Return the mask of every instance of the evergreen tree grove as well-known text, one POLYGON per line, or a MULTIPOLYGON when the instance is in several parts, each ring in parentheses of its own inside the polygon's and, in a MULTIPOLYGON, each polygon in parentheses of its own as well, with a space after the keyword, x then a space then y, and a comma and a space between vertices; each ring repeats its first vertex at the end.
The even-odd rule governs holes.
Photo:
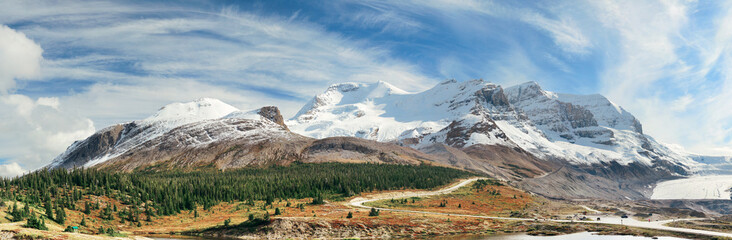
MULTIPOLYGON (((71 170, 61 169, 45 169, 33 172, 15 179, 0 179, 0 198, 23 201, 24 209, 19 209, 16 202, 10 211, 13 221, 21 221, 28 216, 28 204, 44 205, 47 217, 54 219, 60 224, 64 224, 67 218, 64 208, 75 210, 77 203, 84 201, 83 212, 88 215, 94 210, 100 209, 100 203, 90 196, 103 196, 114 199, 124 204, 119 212, 115 211, 116 205, 106 204, 98 215, 104 219, 112 220, 116 214, 122 220, 138 223, 142 214, 148 220, 157 215, 174 215, 184 211, 194 211, 194 216, 198 215, 197 206, 203 206, 204 211, 221 202, 244 201, 252 207, 255 201, 265 201, 270 204, 275 200, 313 198, 312 204, 323 204, 326 198, 350 196, 361 192, 406 189, 428 189, 446 185, 456 179, 475 175, 458 169, 424 165, 415 166, 407 165, 335 163, 294 163, 289 166, 275 166, 259 168, 230 169, 226 171, 214 169, 199 169, 195 171, 170 170, 160 171, 141 171, 129 173, 80 168, 71 170)), ((305 205, 297 205, 304 212, 305 205)))

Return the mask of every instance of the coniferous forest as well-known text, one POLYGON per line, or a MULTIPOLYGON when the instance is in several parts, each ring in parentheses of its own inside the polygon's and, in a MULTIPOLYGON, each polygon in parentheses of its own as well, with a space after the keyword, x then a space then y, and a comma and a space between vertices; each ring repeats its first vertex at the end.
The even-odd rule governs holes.
MULTIPOLYGON (((263 168, 254 168, 232 169, 224 171, 212 169, 193 171, 171 170, 167 171, 122 173, 93 169, 62 169, 40 170, 15 179, 3 179, 0 183, 0 194, 2 198, 37 206, 56 211, 56 215, 62 214, 64 208, 81 211, 76 203, 88 194, 113 198, 132 207, 137 212, 128 216, 139 215, 143 210, 146 215, 172 215, 201 206, 205 209, 222 202, 235 201, 264 201, 271 202, 277 199, 300 198, 341 198, 368 191, 404 189, 404 188, 429 189, 445 185, 456 179, 471 176, 472 173, 450 168, 423 165, 419 166, 374 164, 325 163, 313 164, 295 163, 289 166, 275 166, 263 168)), ((131 221, 139 221, 133 217, 131 221)), ((88 202, 86 208, 90 207, 88 202)))

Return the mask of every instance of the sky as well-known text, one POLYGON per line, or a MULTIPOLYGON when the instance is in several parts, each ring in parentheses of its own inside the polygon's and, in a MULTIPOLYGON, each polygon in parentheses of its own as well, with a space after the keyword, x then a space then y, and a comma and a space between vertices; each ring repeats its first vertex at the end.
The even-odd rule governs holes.
POLYGON ((12 176, 44 166, 76 140, 80 140, 109 125, 145 118, 167 103, 189 101, 203 97, 214 97, 244 110, 270 105, 278 106, 287 118, 295 114, 305 102, 334 83, 385 81, 405 90, 415 92, 424 90, 445 79, 467 80, 479 78, 506 86, 536 80, 545 90, 575 94, 602 94, 635 115, 643 124, 644 132, 665 143, 674 144, 691 152, 713 155, 732 155, 732 23, 732 1, 623 0, 551 1, 496 1, 448 0, 392 1, 371 0, 359 1, 110 1, 5 0, 0 3, 0 176, 12 176))

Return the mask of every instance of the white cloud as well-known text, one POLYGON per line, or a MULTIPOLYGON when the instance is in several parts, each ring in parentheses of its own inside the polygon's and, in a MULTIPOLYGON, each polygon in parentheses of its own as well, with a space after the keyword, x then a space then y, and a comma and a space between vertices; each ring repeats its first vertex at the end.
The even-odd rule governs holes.
POLYGON ((732 66, 728 64, 732 40, 726 35, 732 15, 730 5, 713 6, 721 11, 720 18, 714 21, 716 25, 703 30, 690 26, 691 21, 701 21, 713 15, 692 16, 696 11, 697 3, 693 1, 592 1, 589 10, 599 13, 598 18, 603 25, 602 31, 609 32, 600 36, 617 36, 617 42, 602 47, 615 50, 606 56, 606 65, 601 76, 604 94, 636 115, 644 124, 644 131, 662 141, 681 144, 691 151, 703 154, 722 154, 732 151, 732 104, 729 100, 732 96, 732 81, 726 71, 732 66), (721 80, 708 73, 720 71, 721 80))
MULTIPOLYGON (((149 2, 129 3, 98 1, 68 1, 61 5, 54 1, 5 1, 0 12, 0 23, 22 22, 19 30, 42 44, 47 52, 71 51, 68 56, 44 59, 40 74, 33 64, 0 72, 0 91, 12 91, 18 78, 40 77, 30 81, 51 81, 55 79, 75 79, 93 81, 91 85, 78 88, 66 97, 32 99, 18 94, 4 96, 0 109, 31 120, 13 122, 6 129, 18 129, 41 136, 59 135, 56 141, 68 143, 73 136, 80 136, 94 128, 88 117, 101 127, 115 123, 143 118, 152 113, 161 106, 174 101, 187 101, 200 97, 216 97, 243 109, 251 109, 266 105, 278 105, 286 116, 294 114, 303 102, 332 83, 348 81, 387 81, 408 91, 419 91, 432 86, 436 82, 425 77, 415 65, 391 58, 389 51, 358 40, 345 38, 306 21, 298 14, 288 17, 264 17, 230 8, 211 11, 159 5, 149 2), (53 126, 45 124, 45 118, 78 123, 62 129, 48 130, 53 126), (120 64, 130 69, 109 69, 120 64), (153 8, 156 16, 149 17, 153 8)), ((371 7, 373 11, 358 12, 346 20, 392 33, 413 34, 434 27, 410 17, 425 16, 444 21, 459 34, 488 35, 507 45, 505 51, 472 59, 457 55, 450 55, 439 61, 437 72, 460 79, 483 77, 509 85, 525 81, 538 81, 550 88, 563 81, 553 81, 536 59, 569 73, 577 67, 571 65, 573 56, 598 54, 593 66, 599 69, 601 92, 633 113, 643 121, 646 132, 663 141, 682 144, 690 148, 718 148, 730 145, 730 122, 732 91, 729 77, 720 82, 706 82, 704 76, 715 68, 732 69, 729 60, 732 13, 728 5, 719 8, 729 12, 715 21, 714 34, 698 36, 685 33, 696 2, 672 1, 582 1, 540 5, 533 8, 516 7, 523 4, 506 4, 487 1, 368 1, 359 3, 371 7), (545 35, 562 54, 552 55, 555 51, 534 53, 507 34, 496 33, 483 24, 488 18, 518 22, 545 35), (695 66, 681 57, 678 48, 688 44, 701 55, 703 66, 695 66)), ((51 156, 63 150, 57 145, 38 142, 46 150, 30 149, 51 156)), ((44 138, 27 134, 16 136, 29 144, 44 138)), ((25 58, 40 61, 41 51, 39 47, 31 52, 25 58)), ((46 157, 29 154, 27 158, 37 162, 46 157)), ((23 35, 9 28, 0 30, 23 35)), ((24 154, 14 153, 13 160, 24 154)))
MULTIPOLYGON (((456 27, 473 26, 466 34, 501 36, 500 32, 480 32, 482 25, 492 23, 481 18, 487 16, 493 19, 523 22, 545 33, 560 50, 568 54, 561 60, 545 52, 533 53, 530 46, 509 44, 517 39, 503 39, 509 47, 486 61, 485 69, 492 80, 509 85, 518 82, 531 80, 540 82, 549 89, 558 84, 569 84, 567 79, 552 80, 544 67, 536 65, 538 57, 567 73, 574 73, 561 61, 587 55, 593 61, 588 67, 598 69, 596 75, 585 76, 590 86, 597 85, 601 93, 635 114, 644 125, 645 132, 664 142, 679 143, 693 151, 716 154, 732 151, 732 94, 731 65, 732 38, 732 2, 702 2, 678 0, 565 1, 548 4, 516 4, 487 1, 400 1, 393 3, 373 0, 379 4, 389 4, 410 13, 423 12, 427 14, 446 17, 456 27)), ((445 76, 455 75, 467 69, 451 55, 442 60, 439 70, 445 76)), ((552 51, 550 47, 543 47, 538 50, 552 51)))
POLYGON ((573 19, 569 18, 564 15, 562 19, 550 19, 541 14, 535 12, 523 10, 518 12, 519 19, 549 33, 556 45, 557 45, 564 51, 575 54, 586 54, 592 45, 588 38, 584 35, 573 19))
POLYGON ((40 46, 28 38, 22 33, 20 33, 4 25, 0 25, 0 94, 5 94, 15 87, 15 78, 29 78, 37 76, 39 72, 39 63, 42 59, 42 50, 40 46))
MULTIPOLYGON (((420 14, 425 14, 419 12, 424 10, 423 6, 427 6, 431 11, 441 13, 434 15, 460 16, 467 12, 474 13, 485 16, 489 16, 519 21, 527 24, 547 34, 561 50, 571 54, 586 54, 592 46, 591 42, 577 22, 571 15, 565 14, 558 15, 558 18, 553 18, 529 8, 514 7, 509 4, 501 4, 490 1, 476 1, 472 0, 452 1, 435 0, 433 1, 414 1, 407 3, 400 1, 393 1, 388 3, 399 7, 403 10, 410 11, 420 14)), ((471 16, 465 18, 454 24, 476 25, 480 27, 480 20, 471 16)), ((390 19, 388 20, 404 21, 400 19, 390 19)))
MULTIPOLYGON (((437 81, 426 79, 412 64, 392 59, 388 51, 330 33, 321 27, 307 22, 274 16, 264 17, 230 8, 208 11, 183 6, 173 7, 147 2, 134 4, 100 1, 70 1, 63 4, 53 1, 7 1, 0 10, 0 23, 23 22, 18 29, 44 46, 46 58, 39 67, 35 64, 34 75, 15 75, 10 79, 13 84, 18 77, 41 76, 27 81, 50 82, 59 79, 83 80, 92 84, 69 90, 69 94, 52 98, 42 97, 34 99, 18 94, 7 95, 0 99, 0 110, 9 113, 1 115, 5 123, 0 123, 0 158, 8 158, 27 169, 35 169, 46 164, 75 140, 81 140, 93 132, 95 124, 100 127, 146 117, 170 102, 189 101, 202 97, 218 98, 241 109, 254 109, 266 105, 278 105, 286 117, 292 115, 310 98, 334 83, 348 81, 387 81, 405 90, 416 91, 430 87, 437 81), (156 17, 148 17, 151 9, 155 9, 156 17)), ((361 20, 378 26, 396 15, 385 14, 374 18, 364 16, 361 20)), ((390 25, 385 28, 405 28, 407 25, 390 25)))
MULTIPOLYGON (((9 161, 21 164, 24 169, 36 169, 44 166, 59 153, 64 151, 74 140, 82 139, 93 133, 95 129, 91 120, 61 111, 57 106, 48 106, 49 100, 35 100, 23 95, 12 95, 0 96, 0 110, 3 114, 0 118, 0 142, 0 158, 5 158, 9 161)), ((57 98, 49 102, 58 102, 57 98)))
POLYGON ((10 178, 22 175, 28 172, 28 171, 22 168, 18 163, 14 162, 13 163, 5 164, 1 164, 0 167, 0 177, 9 178, 10 178))
POLYGON ((670 109, 677 112, 681 112, 685 111, 694 100, 693 96, 687 94, 687 95, 682 96, 671 102, 671 106, 670 109))
POLYGON ((0 176, 15 176, 24 172, 24 168, 33 169, 41 167, 75 140, 89 135, 95 130, 91 120, 70 115, 61 111, 58 98, 40 98, 34 100, 24 95, 16 94, 9 94, 17 79, 34 77, 39 75, 42 49, 33 41, 27 38, 24 34, 11 29, 4 25, 0 25, 0 87, 0 133, 0 157, 13 163, 0 165, 0 176))
MULTIPOLYGON (((156 82, 171 82, 176 78, 233 92, 261 92, 270 93, 269 98, 288 98, 287 102, 304 102, 334 83, 346 81, 387 81, 407 91, 424 90, 438 81, 425 78, 412 64, 390 58, 388 51, 330 33, 316 25, 294 21, 290 18, 264 17, 238 11, 234 8, 225 8, 220 11, 203 12, 197 9, 170 8, 129 4, 116 8, 115 3, 105 2, 90 5, 70 3, 74 8, 61 8, 57 11, 50 11, 46 8, 57 8, 51 3, 31 9, 31 4, 24 1, 8 4, 5 12, 0 10, 6 21, 34 20, 37 24, 24 28, 25 33, 46 43, 56 50, 77 47, 101 50, 93 54, 50 59, 44 63, 43 80, 56 78, 87 79, 99 82, 89 90, 115 85, 116 89, 128 87, 132 89, 159 86, 156 82), (107 69, 107 62, 130 62, 129 67, 138 74, 107 69), (151 8, 159 9, 159 13, 167 13, 170 17, 156 18, 127 17, 146 13, 151 8), (107 8, 120 9, 99 21, 99 12, 105 12, 107 8), (74 42, 63 41, 73 35, 74 42)), ((240 96, 232 103, 240 105, 273 104, 259 98, 240 96)), ((130 115, 140 115, 141 111, 129 112, 119 111, 117 119, 126 119, 130 115)), ((386 13, 381 18, 368 20, 375 24, 385 22, 382 18, 397 17, 386 13)), ((296 113, 291 106, 281 106, 288 115, 296 113)), ((167 100, 182 99, 184 94, 167 100)), ((81 101, 79 108, 88 108, 81 101)))

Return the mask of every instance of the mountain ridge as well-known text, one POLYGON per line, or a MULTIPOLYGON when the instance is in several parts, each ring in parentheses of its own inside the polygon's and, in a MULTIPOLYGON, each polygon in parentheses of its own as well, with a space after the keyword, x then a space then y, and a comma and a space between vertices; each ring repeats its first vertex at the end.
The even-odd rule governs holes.
POLYGON ((641 123, 631 114, 601 95, 572 95, 545 91, 534 81, 506 88, 483 80, 457 81, 448 79, 423 92, 412 93, 401 90, 386 82, 334 84, 305 104, 295 116, 285 121, 278 108, 270 106, 250 111, 242 111, 215 99, 206 98, 187 103, 175 103, 167 105, 146 119, 111 126, 101 130, 83 141, 75 142, 49 166, 66 168, 82 166, 128 171, 157 165, 191 168, 213 165, 220 169, 271 165, 286 165, 293 162, 326 162, 330 161, 405 164, 431 164, 465 169, 512 181, 527 190, 547 196, 562 198, 590 198, 637 199, 650 197, 651 191, 647 188, 660 180, 676 178, 706 169, 690 155, 660 143, 643 133, 641 123))
POLYGON ((291 132, 284 123, 284 119, 277 107, 269 106, 250 111, 241 111, 216 99, 205 98, 186 103, 175 103, 167 105, 146 119, 111 126, 101 130, 84 140, 75 142, 49 165, 50 168, 62 168, 91 167, 124 171, 149 168, 195 168, 213 166, 220 169, 274 165, 287 165, 293 162, 361 162, 407 164, 415 165, 424 164, 447 166, 439 163, 430 156, 413 149, 394 145, 347 137, 316 139, 310 138, 291 132))
POLYGON ((562 158, 578 164, 589 164, 607 161, 617 161, 624 165, 638 160, 649 166, 654 160, 661 159, 690 167, 696 163, 690 158, 677 153, 642 133, 642 124, 628 112, 599 94, 585 95, 558 94, 543 90, 536 82, 530 82, 507 88, 481 80, 473 80, 462 82, 447 80, 421 93, 373 94, 365 94, 376 87, 366 84, 344 83, 331 86, 324 93, 317 95, 286 123, 293 131, 316 138, 335 136, 352 136, 381 141, 394 141, 417 148, 439 142, 458 147, 468 147, 474 144, 501 145, 509 147, 518 146, 542 158, 562 158), (372 97, 363 99, 364 94, 372 97))

